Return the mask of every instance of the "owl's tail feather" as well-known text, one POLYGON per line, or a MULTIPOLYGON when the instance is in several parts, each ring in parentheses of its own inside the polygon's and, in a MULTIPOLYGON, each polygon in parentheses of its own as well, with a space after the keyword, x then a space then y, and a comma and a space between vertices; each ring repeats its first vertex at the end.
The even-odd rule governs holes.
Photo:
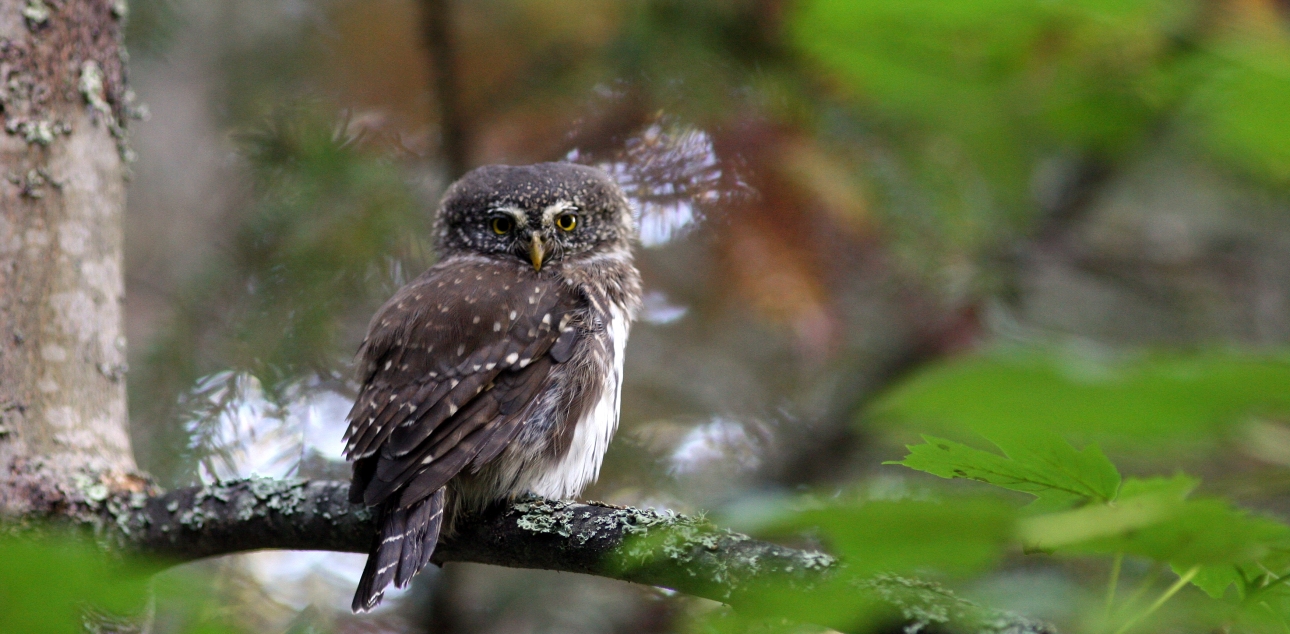
POLYGON ((429 562, 437 543, 443 518, 445 495, 445 489, 441 487, 428 497, 405 507, 397 508, 397 498, 382 505, 377 533, 352 603, 352 610, 357 613, 370 611, 381 602, 385 588, 393 581, 397 587, 403 587, 429 562))

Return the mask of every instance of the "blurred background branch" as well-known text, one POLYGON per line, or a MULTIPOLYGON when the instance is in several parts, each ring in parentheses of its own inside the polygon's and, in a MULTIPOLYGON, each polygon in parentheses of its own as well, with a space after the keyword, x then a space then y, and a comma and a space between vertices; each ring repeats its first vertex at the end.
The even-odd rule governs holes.
POLYGON ((429 66, 432 79, 432 88, 438 106, 440 147, 438 152, 445 164, 443 169, 449 180, 454 180, 467 171, 467 156, 468 138, 467 119, 460 110, 456 97, 460 94, 456 55, 453 4, 452 0, 422 0, 422 18, 425 45, 429 52, 429 66))

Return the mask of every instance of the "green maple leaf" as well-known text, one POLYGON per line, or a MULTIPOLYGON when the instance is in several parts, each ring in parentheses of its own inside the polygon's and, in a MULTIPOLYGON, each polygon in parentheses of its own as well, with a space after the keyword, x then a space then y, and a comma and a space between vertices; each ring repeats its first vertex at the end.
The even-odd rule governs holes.
POLYGON ((1002 455, 973 448, 950 440, 924 435, 925 444, 906 446, 910 453, 902 460, 885 463, 897 464, 945 478, 970 479, 1037 496, 1030 510, 1054 510, 1096 502, 1106 503, 1115 499, 1122 478, 1115 467, 1096 446, 1090 445, 1080 452, 1060 438, 1043 434, 1023 439, 992 440, 1003 451, 1002 455))

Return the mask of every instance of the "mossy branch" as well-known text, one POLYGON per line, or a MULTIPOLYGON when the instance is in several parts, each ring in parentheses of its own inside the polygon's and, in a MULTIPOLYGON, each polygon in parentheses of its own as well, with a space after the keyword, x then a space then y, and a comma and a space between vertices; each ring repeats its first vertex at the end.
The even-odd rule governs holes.
MULTIPOLYGON (((455 533, 441 543, 434 558, 437 563, 456 561, 583 573, 672 589, 738 607, 752 607, 766 591, 807 594, 847 573, 830 555, 768 543, 712 525, 704 520, 668 512, 600 504, 529 499, 458 520, 455 533)), ((347 483, 254 478, 174 491, 100 505, 102 534, 123 546, 179 561, 267 548, 367 552, 375 529, 371 511, 347 502, 347 483)), ((920 622, 958 631, 1021 634, 1053 634, 1049 627, 1012 615, 984 610, 931 583, 892 577, 857 581, 889 604, 908 623, 920 622)))

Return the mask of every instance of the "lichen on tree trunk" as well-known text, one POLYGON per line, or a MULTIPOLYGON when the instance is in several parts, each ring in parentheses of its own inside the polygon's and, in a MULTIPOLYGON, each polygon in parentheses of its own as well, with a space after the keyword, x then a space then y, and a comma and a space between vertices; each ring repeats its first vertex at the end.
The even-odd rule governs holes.
POLYGON ((120 485, 136 469, 129 443, 124 378, 122 218, 125 204, 126 152, 123 123, 128 108, 121 34, 124 3, 119 0, 69 0, 56 4, 25 0, 0 0, 0 245, 0 513, 21 514, 33 505, 64 502, 78 490, 120 485))

